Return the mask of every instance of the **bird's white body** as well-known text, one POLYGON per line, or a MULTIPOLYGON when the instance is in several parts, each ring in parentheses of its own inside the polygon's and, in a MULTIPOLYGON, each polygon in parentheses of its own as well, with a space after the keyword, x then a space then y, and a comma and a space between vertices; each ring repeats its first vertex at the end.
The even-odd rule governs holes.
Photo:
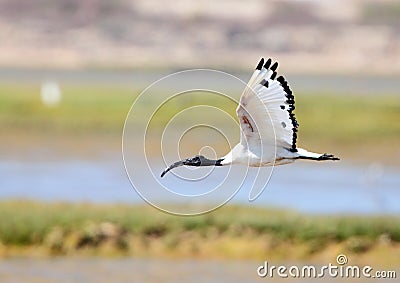
POLYGON ((173 168, 184 165, 195 166, 221 166, 233 164, 242 164, 253 167, 281 165, 291 163, 299 159, 305 159, 321 161, 324 160, 339 160, 331 154, 322 154, 311 152, 296 146, 298 126, 294 113, 294 97, 285 79, 280 75, 277 79, 277 74, 276 70, 278 66, 277 62, 271 65, 272 61, 269 59, 264 63, 264 59, 261 59, 240 98, 239 104, 236 110, 240 125, 240 142, 227 154, 223 157, 217 160, 212 160, 208 159, 203 156, 198 156, 177 162, 166 169, 161 176, 173 168))
POLYGON ((321 154, 309 152, 303 149, 298 148, 298 152, 291 152, 286 149, 272 147, 263 148, 264 152, 254 152, 245 146, 239 143, 226 155, 222 158, 221 165, 239 164, 243 164, 252 167, 272 166, 277 165, 282 165, 292 163, 300 156, 306 155, 311 157, 318 158, 321 154))

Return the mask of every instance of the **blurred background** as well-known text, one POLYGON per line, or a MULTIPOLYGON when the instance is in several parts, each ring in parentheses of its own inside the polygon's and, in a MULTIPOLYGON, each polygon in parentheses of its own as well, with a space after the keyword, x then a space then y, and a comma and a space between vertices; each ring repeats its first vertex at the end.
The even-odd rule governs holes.
MULTIPOLYGON (((0 0, 0 282, 70 282, 72 277, 79 281, 101 282, 112 275, 116 282, 131 280, 138 282, 174 282, 181 278, 188 282, 202 282, 206 280, 257 281, 256 269, 261 261, 334 263, 338 253, 348 254, 350 262, 398 269, 400 264, 400 148, 400 3, 396 1, 327 1, 210 1, 176 0, 173 4, 162 1, 106 0, 0 0), (209 68, 231 73, 247 82, 260 57, 270 57, 280 62, 280 68, 296 95, 296 116, 300 124, 298 145, 319 152, 331 152, 341 157, 341 163, 302 163, 276 168, 266 191, 253 204, 247 201, 248 190, 244 187, 227 206, 206 215, 194 217, 178 217, 165 214, 147 205, 130 186, 122 161, 121 143, 124 121, 135 98, 151 83, 175 71, 193 68, 209 68)), ((205 146, 212 146, 221 156, 229 150, 226 143, 199 139, 194 134, 183 146, 188 155, 205 146)), ((175 110, 204 102, 194 94, 191 98, 172 102, 164 115, 160 114, 153 127, 162 128, 175 110)), ((159 140, 154 140, 152 158, 159 160, 159 140)), ((237 105, 224 105, 232 116, 237 105)), ((239 97, 242 89, 232 89, 232 96, 239 97)), ((234 134, 240 139, 238 129, 226 128, 234 134)), ((213 105, 217 107, 222 103, 216 98, 213 105)))

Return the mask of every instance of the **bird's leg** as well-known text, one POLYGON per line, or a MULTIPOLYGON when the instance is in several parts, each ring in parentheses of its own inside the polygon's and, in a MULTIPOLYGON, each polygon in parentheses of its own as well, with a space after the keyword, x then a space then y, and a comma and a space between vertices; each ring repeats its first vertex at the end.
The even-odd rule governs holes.
POLYGON ((197 155, 197 156, 179 161, 178 161, 174 163, 168 167, 162 172, 161 177, 163 177, 166 173, 175 168, 178 167, 186 165, 187 166, 197 166, 195 167, 204 166, 222 166, 221 161, 224 159, 212 160, 207 158, 201 155, 197 155))
POLYGON ((333 156, 335 155, 325 153, 317 157, 307 156, 301 156, 294 158, 297 159, 305 159, 318 161, 333 160, 340 160, 340 158, 333 156))

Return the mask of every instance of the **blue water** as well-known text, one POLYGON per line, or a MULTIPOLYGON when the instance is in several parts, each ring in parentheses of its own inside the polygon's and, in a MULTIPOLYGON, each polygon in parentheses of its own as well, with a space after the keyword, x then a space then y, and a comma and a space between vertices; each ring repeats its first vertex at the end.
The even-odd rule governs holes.
MULTIPOLYGON (((264 206, 291 209, 306 213, 339 214, 347 213, 362 214, 400 214, 400 168, 383 167, 379 164, 372 164, 364 166, 352 166, 343 162, 337 163, 303 163, 276 167, 270 181, 265 190, 257 200, 250 203, 248 199, 249 188, 243 187, 229 203, 246 204, 252 206, 264 206)), ((146 204, 132 187, 126 175, 122 161, 103 161, 71 160, 73 161, 51 162, 5 161, 0 162, 0 199, 12 199, 19 198, 49 201, 69 201, 74 202, 125 203, 146 204)), ((214 170, 212 174, 220 175, 222 171, 214 170)), ((188 190, 188 185, 178 189, 182 191, 188 190)), ((172 183, 172 175, 166 175, 172 183)), ((203 179, 202 184, 207 184, 207 179, 203 179)))

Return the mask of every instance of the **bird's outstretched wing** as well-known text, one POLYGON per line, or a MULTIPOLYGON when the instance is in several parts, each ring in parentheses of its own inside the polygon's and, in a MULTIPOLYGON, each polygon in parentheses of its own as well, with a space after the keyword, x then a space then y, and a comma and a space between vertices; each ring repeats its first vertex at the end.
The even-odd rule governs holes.
POLYGON ((242 95, 236 112, 240 121, 241 133, 241 141, 242 145, 249 147, 257 144, 257 147, 274 145, 286 148, 293 152, 297 152, 296 144, 298 124, 295 118, 293 111, 295 109, 294 102, 294 97, 286 81, 282 76, 278 76, 276 71, 278 66, 278 62, 272 63, 271 59, 265 60, 262 58, 255 70, 249 82, 242 95))

